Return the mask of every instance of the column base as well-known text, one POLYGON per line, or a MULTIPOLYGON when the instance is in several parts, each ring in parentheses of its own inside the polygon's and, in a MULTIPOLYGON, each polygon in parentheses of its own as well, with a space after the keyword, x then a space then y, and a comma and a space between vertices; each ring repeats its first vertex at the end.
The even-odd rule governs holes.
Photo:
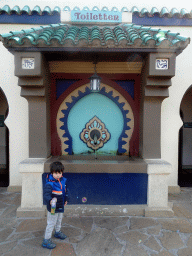
POLYGON ((179 185, 175 186, 168 186, 168 193, 171 194, 178 194, 182 191, 181 190, 179 185))
POLYGON ((8 186, 7 188, 7 192, 22 192, 22 186, 8 186))
POLYGON ((22 218, 29 217, 33 217, 44 218, 46 215, 46 206, 44 206, 40 208, 22 208, 20 207, 22 206, 18 207, 16 214, 17 217, 22 218))
POLYGON ((145 217, 173 217, 174 215, 174 211, 172 210, 173 206, 173 203, 169 202, 171 203, 168 203, 168 207, 146 207, 145 210, 145 217))

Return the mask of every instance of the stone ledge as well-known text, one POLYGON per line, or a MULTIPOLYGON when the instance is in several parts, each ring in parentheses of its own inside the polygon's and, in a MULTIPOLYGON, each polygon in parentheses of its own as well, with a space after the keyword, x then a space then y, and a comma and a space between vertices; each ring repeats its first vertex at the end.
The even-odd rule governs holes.
POLYGON ((7 192, 22 192, 22 186, 8 186, 7 188, 7 192))
POLYGON ((22 206, 18 207, 16 214, 17 217, 22 218, 29 217, 33 217, 44 218, 46 213, 46 207, 44 206, 41 208, 22 208, 20 207, 22 206))
POLYGON ((173 207, 173 203, 168 203, 168 207, 146 207, 145 210, 145 215, 143 216, 148 217, 173 217, 174 215, 174 211, 172 209, 173 207))
POLYGON ((64 215, 67 216, 73 217, 88 216, 144 216, 145 210, 146 205, 67 205, 67 207, 65 207, 65 210, 64 215))
POLYGON ((22 173, 43 173, 44 171, 44 164, 47 160, 47 158, 28 158, 26 159, 21 162, 20 161, 19 168, 19 172, 22 173))
POLYGON ((146 162, 148 166, 147 169, 147 173, 151 175, 159 175, 164 174, 165 176, 165 174, 169 175, 172 171, 172 165, 166 161, 165 161, 161 159, 145 159, 145 163, 146 162))

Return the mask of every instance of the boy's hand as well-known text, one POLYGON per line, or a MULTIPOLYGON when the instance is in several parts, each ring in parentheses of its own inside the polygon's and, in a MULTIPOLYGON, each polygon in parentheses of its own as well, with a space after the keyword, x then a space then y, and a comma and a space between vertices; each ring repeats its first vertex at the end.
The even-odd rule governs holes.
POLYGON ((64 205, 65 206, 66 206, 68 202, 66 201, 64 205))

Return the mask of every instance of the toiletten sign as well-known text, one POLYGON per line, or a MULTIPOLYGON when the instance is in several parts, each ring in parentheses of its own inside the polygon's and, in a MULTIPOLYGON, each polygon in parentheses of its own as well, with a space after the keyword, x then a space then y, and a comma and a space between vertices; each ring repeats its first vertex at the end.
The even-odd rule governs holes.
POLYGON ((121 23, 122 21, 122 13, 117 11, 71 11, 71 21, 74 22, 79 22, 100 23, 121 23))

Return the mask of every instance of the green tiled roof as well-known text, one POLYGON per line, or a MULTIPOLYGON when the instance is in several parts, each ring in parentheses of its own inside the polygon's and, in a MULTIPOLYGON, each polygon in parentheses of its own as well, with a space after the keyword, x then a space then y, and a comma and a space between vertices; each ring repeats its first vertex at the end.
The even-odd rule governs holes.
MULTIPOLYGON (((96 6, 95 6, 91 9, 86 6, 81 10, 90 11, 95 11, 93 10, 100 11, 115 11, 126 12, 130 12, 134 14, 138 14, 138 16, 143 17, 145 16, 150 17, 154 17, 152 16, 157 15, 160 17, 166 17, 170 18, 174 17, 183 18, 192 18, 192 11, 188 11, 184 8, 180 9, 182 10, 178 10, 175 8, 171 8, 173 9, 169 10, 165 7, 164 7, 160 10, 159 11, 156 7, 152 7, 149 11, 147 8, 142 8, 140 11, 138 7, 134 6, 130 9, 126 7, 119 9, 113 6, 110 10, 108 7, 104 7, 100 9, 96 6)), ((31 9, 28 5, 26 5, 22 8, 18 6, 17 5, 12 8, 8 5, 6 5, 1 8, 0 9, 0 15, 5 13, 9 15, 14 14, 20 15, 23 14, 33 15, 34 14, 42 15, 46 14, 51 15, 56 14, 60 14, 61 10, 69 11, 73 10, 77 10, 81 11, 79 7, 75 7, 72 9, 68 6, 66 6, 62 8, 57 6, 52 9, 48 6, 47 6, 42 9, 38 6, 35 6, 35 7, 31 9)))
POLYGON ((48 6, 47 6, 43 9, 42 10, 39 6, 35 6, 32 10, 28 5, 26 5, 22 8, 18 7, 20 6, 15 6, 12 8, 11 9, 9 5, 6 5, 1 8, 0 9, 0 14, 4 14, 5 13, 9 15, 14 14, 20 15, 23 14, 33 15, 34 14, 42 15, 46 14, 51 15, 56 14, 54 13, 60 14, 61 10, 60 7, 56 6, 52 11, 51 8, 48 6))
POLYGON ((177 33, 173 33, 168 30, 164 30, 141 26, 132 24, 128 24, 116 26, 107 26, 103 27, 97 26, 85 26, 81 25, 77 26, 61 24, 54 24, 18 31, 11 31, 8 33, 0 35, 1 40, 6 48, 23 47, 84 47, 117 48, 156 48, 183 49, 190 43, 190 38, 184 37, 177 33))

